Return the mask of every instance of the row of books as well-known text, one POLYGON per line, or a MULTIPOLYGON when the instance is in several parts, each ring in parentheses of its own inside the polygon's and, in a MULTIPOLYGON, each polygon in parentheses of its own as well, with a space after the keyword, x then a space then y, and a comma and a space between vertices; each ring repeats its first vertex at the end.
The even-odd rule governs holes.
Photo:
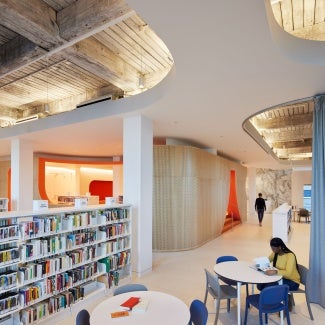
POLYGON ((130 247, 130 238, 128 237, 123 237, 119 238, 105 242, 99 244, 99 247, 103 248, 102 252, 103 252, 102 256, 103 255, 115 252, 126 249, 129 247, 130 247))
POLYGON ((69 289, 68 291, 65 291, 46 300, 29 307, 21 311, 20 322, 24 325, 30 325, 35 324, 39 322, 47 317, 60 311, 66 308, 71 306, 71 304, 77 301, 83 297, 83 290, 81 286, 69 289))
POLYGON ((121 209, 115 208, 117 209, 111 209, 105 210, 101 212, 104 216, 105 214, 106 220, 107 222, 111 221, 115 221, 119 220, 128 219, 129 217, 129 210, 127 209, 121 209))
POLYGON ((15 263, 15 262, 19 261, 19 252, 18 247, 13 247, 9 248, 6 248, 1 250, 0 253, 0 267, 5 266, 9 264, 15 263))
POLYGON ((21 260, 24 261, 35 258, 39 258, 47 256, 51 254, 55 254, 66 251, 66 239, 65 235, 57 235, 55 236, 51 236, 44 239, 34 239, 23 244, 19 248, 21 260))
POLYGON ((76 246, 77 246, 94 242, 97 238, 97 231, 95 230, 89 230, 85 231, 76 233, 71 233, 67 235, 67 249, 70 249, 76 246))
POLYGON ((0 296, 0 315, 4 314, 8 312, 18 308, 19 306, 19 294, 17 293, 10 292, 0 296))
POLYGON ((83 282, 88 280, 97 275, 98 271, 97 262, 74 269, 68 271, 36 282, 31 285, 19 289, 19 293, 21 301, 22 306, 28 306, 34 303, 39 299, 48 295, 68 289, 68 288, 73 289, 73 286, 77 284, 81 281, 83 282))
MULTIPOLYGON (((41 278, 65 271, 80 263, 91 263, 94 258, 103 256, 107 254, 106 250, 106 246, 95 246, 88 246, 70 252, 64 255, 62 255, 37 261, 36 263, 29 263, 24 266, 18 267, 18 275, 19 283, 22 285, 41 278)), ((116 257, 112 256, 109 260, 113 260, 116 262, 109 262, 112 264, 119 265, 119 257, 122 253, 118 253, 116 257)))
MULTIPOLYGON (((4 227, 12 225, 16 223, 16 222, 15 218, 7 218, 9 219, 2 218, 4 219, 0 219, 0 227, 4 227)), ((1 203, 2 200, 0 198, 0 209, 2 208, 1 203)))
POLYGON ((33 280, 39 279, 46 276, 60 272, 67 269, 72 268, 73 265, 71 257, 67 255, 62 255, 54 258, 50 258, 38 261, 35 263, 29 263, 24 266, 19 267, 18 272, 18 276, 22 285, 26 282, 29 282, 33 280))
POLYGON ((130 263, 131 254, 129 250, 127 251, 119 252, 119 253, 100 259, 99 262, 105 265, 105 269, 106 273, 108 273, 112 271, 114 271, 130 263))
POLYGON ((117 224, 102 226, 99 227, 99 231, 103 232, 104 233, 106 238, 111 238, 116 236, 119 235, 128 233, 129 229, 129 225, 125 223, 117 223, 117 224))
POLYGON ((86 212, 70 214, 63 214, 40 217, 34 217, 30 220, 23 221, 19 223, 19 230, 20 238, 24 240, 30 238, 39 237, 62 231, 69 231, 76 230, 81 227, 94 226, 108 222, 111 222, 128 218, 128 210, 124 209, 116 209, 112 210, 104 210, 99 213, 93 212, 95 213, 86 212))
MULTIPOLYGON (((92 242, 96 236, 96 232, 85 232, 87 233, 70 234, 66 237, 63 235, 52 236, 45 239, 36 239, 21 245, 19 248, 15 247, 10 248, 0 251, 0 267, 13 263, 21 261, 26 261, 38 258, 46 257, 52 254, 58 254, 71 249, 75 246, 80 246, 80 243, 85 244, 84 240, 92 242)), ((105 253, 109 253, 121 249, 123 249, 129 245, 129 240, 126 238, 121 238, 117 241, 103 243, 100 247, 100 254, 93 253, 97 256, 105 255, 105 253)), ((93 252, 93 248, 89 249, 93 252)))
POLYGON ((9 272, 1 274, 0 275, 0 292, 4 290, 7 290, 13 288, 17 286, 17 271, 9 271, 9 272))
POLYGON ((98 219, 96 214, 91 214, 87 212, 82 212, 84 213, 72 214, 66 215, 62 220, 62 229, 65 230, 72 230, 77 228, 89 226, 93 226, 98 224, 98 219))
POLYGON ((5 241, 18 239, 19 237, 19 225, 15 224, 13 225, 9 225, 1 226, 0 229, 0 241, 5 241))
POLYGON ((48 235, 55 232, 62 231, 62 222, 61 224, 62 216, 60 215, 59 215, 45 217, 44 218, 40 217, 33 217, 33 219, 28 221, 21 221, 19 224, 20 235, 23 240, 35 237, 36 236, 48 235))

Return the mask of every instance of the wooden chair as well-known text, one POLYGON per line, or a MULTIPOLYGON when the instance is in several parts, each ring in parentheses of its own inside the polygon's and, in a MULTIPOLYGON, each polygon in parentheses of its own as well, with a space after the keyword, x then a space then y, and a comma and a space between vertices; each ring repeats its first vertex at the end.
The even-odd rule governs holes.
MULTIPOLYGON (((292 294, 292 298, 293 298, 293 294, 297 293, 301 293, 305 294, 305 297, 309 314, 311 320, 314 320, 312 312, 309 301, 308 292, 308 274, 309 270, 305 266, 298 264, 298 267, 300 275, 300 281, 301 283, 304 287, 304 289, 300 288, 300 287, 296 290, 290 290, 290 294, 292 294)), ((293 300, 293 305, 295 305, 294 298, 293 300)))
POLYGON ((206 305, 208 293, 216 300, 216 314, 214 324, 217 325, 220 307, 220 301, 223 300, 227 300, 227 312, 231 311, 230 310, 230 303, 231 299, 237 299, 237 290, 231 286, 226 284, 222 285, 219 284, 219 280, 217 275, 212 275, 209 271, 205 269, 206 279, 206 287, 204 299, 204 304, 206 305))

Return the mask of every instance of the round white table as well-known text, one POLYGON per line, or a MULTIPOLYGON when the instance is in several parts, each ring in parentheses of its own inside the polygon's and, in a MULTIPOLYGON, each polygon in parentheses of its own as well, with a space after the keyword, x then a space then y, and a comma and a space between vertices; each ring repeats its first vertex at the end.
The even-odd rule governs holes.
POLYGON ((158 325, 187 325, 190 319, 190 314, 188 306, 181 300, 171 295, 165 293, 153 291, 135 291, 114 296, 107 299, 101 303, 91 312, 90 323, 92 325, 107 324, 120 324, 125 325, 130 324, 134 325, 138 324, 145 325, 153 324, 158 325), (111 318, 111 312, 122 311, 120 305, 131 297, 138 297, 146 299, 150 302, 149 303, 146 311, 142 312, 135 312, 130 311, 128 316, 117 318, 111 318))
MULTIPOLYGON (((253 268, 253 263, 245 261, 230 261, 226 262, 219 263, 214 266, 214 270, 217 275, 233 280, 237 282, 237 321, 238 325, 242 324, 241 323, 241 314, 240 310, 241 304, 241 284, 244 283, 256 284, 276 282, 282 283, 282 275, 275 275, 269 276, 264 274, 264 273, 253 268)), ((281 324, 283 324, 283 317, 281 317, 281 324)))

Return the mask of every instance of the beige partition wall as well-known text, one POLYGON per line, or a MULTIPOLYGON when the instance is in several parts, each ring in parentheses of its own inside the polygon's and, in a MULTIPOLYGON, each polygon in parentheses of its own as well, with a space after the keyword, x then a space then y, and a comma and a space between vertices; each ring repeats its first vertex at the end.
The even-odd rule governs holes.
POLYGON ((189 146, 154 145, 153 212, 153 249, 157 251, 170 251, 185 250, 197 247, 214 238, 220 234, 223 227, 229 196, 229 190, 230 170, 236 170, 236 176, 238 204, 242 220, 246 220, 246 195, 245 191, 246 173, 246 168, 236 163, 232 162, 203 150, 189 146))

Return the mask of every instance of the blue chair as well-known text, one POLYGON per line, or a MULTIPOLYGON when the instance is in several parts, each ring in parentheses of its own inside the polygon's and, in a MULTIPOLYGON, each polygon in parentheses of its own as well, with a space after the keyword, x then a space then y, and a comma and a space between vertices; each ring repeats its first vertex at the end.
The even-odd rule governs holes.
POLYGON ((256 307, 259 311, 259 324, 263 325, 263 312, 265 315, 265 323, 268 324, 268 314, 277 312, 284 311, 287 319, 287 324, 290 325, 290 318, 288 306, 288 301, 289 285, 276 285, 274 286, 270 286, 263 289, 260 294, 254 294, 246 296, 246 303, 244 325, 248 324, 247 323, 247 317, 250 306, 256 307))
POLYGON ((79 311, 76 317, 76 325, 90 325, 90 316, 89 312, 85 309, 83 309, 79 311))
POLYGON ((148 290, 146 286, 142 284, 125 284, 127 285, 120 286, 115 289, 113 293, 113 296, 115 296, 123 293, 135 291, 146 291, 148 290))
POLYGON ((207 324, 208 316, 208 312, 207 308, 203 302, 197 299, 193 300, 190 306, 190 320, 189 325, 205 325, 207 324))
MULTIPOLYGON (((224 256, 219 256, 216 260, 216 264, 225 262, 230 261, 238 261, 237 257, 230 255, 222 255, 224 256)), ((222 277, 219 276, 219 279, 223 281, 224 283, 229 285, 232 286, 237 286, 237 282, 233 280, 232 280, 222 277)), ((248 288, 248 284, 246 284, 246 295, 250 294, 249 293, 248 288)))

